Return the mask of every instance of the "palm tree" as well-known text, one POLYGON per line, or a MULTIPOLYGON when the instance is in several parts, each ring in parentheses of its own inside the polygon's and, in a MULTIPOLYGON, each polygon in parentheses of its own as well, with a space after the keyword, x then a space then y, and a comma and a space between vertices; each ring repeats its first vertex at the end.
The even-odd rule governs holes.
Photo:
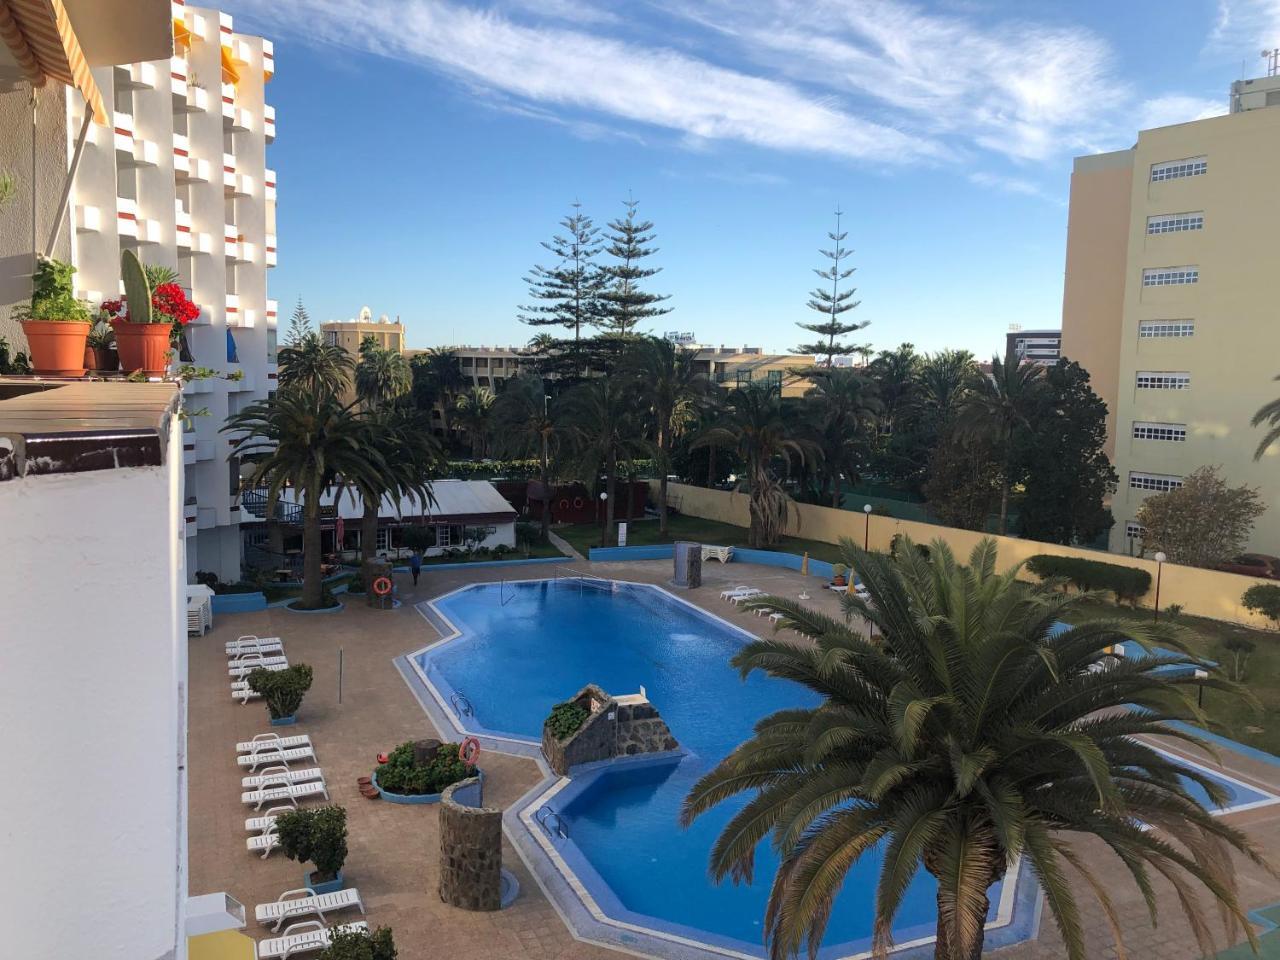
POLYGON ((492 431, 497 455, 508 458, 540 457, 541 521, 541 538, 544 543, 548 538, 552 489, 551 460, 558 450, 562 432, 558 423, 558 406, 553 406, 542 379, 530 373, 522 373, 509 380, 501 395, 495 400, 492 411, 492 431))
POLYGON ((665 538, 668 533, 668 515, 667 492, 673 444, 690 427, 707 398, 710 383, 705 375, 695 369, 694 360, 697 352, 682 348, 664 338, 644 337, 631 346, 623 361, 624 371, 636 382, 637 396, 648 403, 648 415, 653 435, 653 454, 659 477, 658 512, 660 535, 665 538))
MULTIPOLYGON (((872 641, 848 624, 789 600, 766 598, 754 606, 782 613, 781 626, 801 634, 803 642, 781 636, 748 644, 732 660, 744 676, 755 670, 801 684, 823 698, 817 708, 785 710, 758 721, 754 734, 690 790, 682 816, 685 824, 733 795, 750 792, 752 799, 727 825, 710 854, 713 877, 750 881, 756 845, 769 834, 780 857, 765 917, 767 943, 774 960, 819 947, 836 896, 852 866, 871 850, 882 852, 875 906, 874 954, 882 958, 891 944, 893 920, 911 880, 922 868, 937 881, 936 960, 976 960, 982 952, 989 889, 1019 855, 1031 865, 1072 960, 1085 958, 1083 920, 1063 867, 1070 865, 1096 897, 1114 933, 1120 930, 1109 886, 1067 838, 1085 833, 1102 841, 1126 867, 1156 920, 1152 873, 1172 883, 1206 956, 1214 949, 1190 881, 1198 882, 1217 901, 1233 935, 1240 927, 1257 944, 1236 896, 1232 848, 1270 870, 1244 834, 1208 813, 1187 786, 1192 783, 1219 805, 1227 800, 1219 783, 1151 747, 1151 736, 1201 742, 1169 719, 1204 719, 1196 704, 1194 669, 1211 669, 1185 651, 1176 626, 1090 618, 1055 635, 1057 622, 1093 597, 1017 582, 1018 567, 996 574, 996 543, 987 537, 973 551, 967 567, 958 564, 944 541, 934 541, 927 560, 907 543, 895 560, 842 544, 870 593, 869 602, 847 597, 846 611, 869 619, 879 635, 872 641), (1116 661, 1107 652, 1117 641, 1134 641, 1150 655, 1116 661)), ((1213 669, 1206 686, 1240 692, 1213 669)))
POLYGON ((699 436, 691 447, 712 446, 734 450, 746 465, 746 475, 737 487, 749 491, 749 547, 758 548, 775 544, 785 528, 792 503, 774 470, 775 461, 782 460, 788 467, 794 462, 816 461, 820 455, 814 443, 798 436, 783 415, 780 398, 764 382, 736 388, 729 394, 727 414, 699 436))
POLYGON ((419 355, 421 364, 426 372, 426 381, 430 386, 433 395, 440 405, 443 432, 446 439, 450 437, 450 415, 455 405, 457 396, 468 384, 468 378, 463 374, 458 356, 450 348, 431 348, 424 354, 419 355))
POLYGON ((980 375, 971 352, 964 350, 944 350, 925 357, 919 366, 918 377, 919 389, 927 408, 938 423, 947 423, 961 404, 967 391, 980 375))
POLYGON ((309 390, 296 386, 282 388, 273 399, 258 401, 228 418, 221 431, 241 433, 232 440, 236 454, 253 462, 250 485, 267 485, 267 513, 273 514, 283 488, 292 487, 303 511, 303 585, 300 606, 306 610, 320 607, 322 600, 320 499, 336 483, 359 488, 374 485, 389 469, 378 446, 370 444, 368 425, 330 389, 309 390))
POLYGON ((881 433, 892 434, 898 419, 909 414, 918 402, 920 358, 911 343, 904 343, 892 351, 883 351, 870 363, 868 370, 877 387, 878 395, 883 405, 881 417, 881 433))
POLYGON ((1043 367, 1025 361, 1011 348, 1004 359, 993 357, 990 377, 977 377, 960 406, 961 423, 966 432, 992 440, 1001 457, 1001 495, 999 519, 997 532, 1003 536, 1006 532, 1010 489, 1012 482, 1014 439, 1021 429, 1029 427, 1028 415, 1042 381, 1043 367))
POLYGON ((370 336, 361 343, 354 379, 356 394, 367 409, 387 405, 409 393, 413 384, 412 371, 408 362, 401 353, 394 349, 381 347, 370 336))
POLYGON ((573 456, 573 470, 594 494, 601 474, 605 477, 605 521, 601 545, 608 546, 613 539, 619 462, 627 463, 648 451, 637 412, 639 404, 630 379, 618 376, 603 376, 590 379, 574 388, 565 396, 563 409, 566 433, 573 456))
POLYGON ((473 458, 479 458, 485 455, 490 425, 491 413, 495 400, 494 393, 487 387, 472 386, 457 398, 455 409, 457 421, 466 432, 469 438, 473 458))
POLYGON ((278 355, 279 371, 278 380, 281 389, 295 388, 318 397, 322 394, 340 395, 350 386, 354 363, 349 353, 339 345, 325 343, 317 333, 311 332, 304 336, 296 346, 289 346, 281 349, 278 355))
MULTIPOLYGON (((1280 399, 1275 399, 1263 405, 1254 415, 1251 420, 1251 426, 1256 428, 1264 423, 1268 424, 1267 432, 1255 451, 1254 457, 1255 461, 1260 460, 1267 448, 1280 439, 1280 399)), ((1280 382, 1280 376, 1276 376, 1275 380, 1280 382)))
POLYGON ((831 489, 831 507, 839 509, 843 496, 840 486, 842 475, 854 483, 861 466, 869 454, 878 415, 884 408, 875 394, 875 384, 861 373, 850 368, 816 368, 807 374, 814 386, 805 394, 806 408, 811 415, 806 419, 813 429, 813 439, 823 454, 820 467, 824 489, 831 489))

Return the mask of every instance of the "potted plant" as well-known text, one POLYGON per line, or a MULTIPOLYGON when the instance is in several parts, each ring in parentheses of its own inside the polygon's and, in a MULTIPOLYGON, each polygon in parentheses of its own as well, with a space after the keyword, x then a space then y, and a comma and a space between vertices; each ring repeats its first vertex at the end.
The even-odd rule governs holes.
POLYGON ((832 583, 836 586, 847 586, 846 576, 847 568, 843 563, 837 563, 833 565, 833 578, 832 583))
POLYGON ((199 308, 192 304, 181 287, 176 282, 177 274, 169 268, 143 265, 132 250, 124 250, 121 257, 121 269, 125 292, 125 298, 103 301, 102 308, 114 327, 121 367, 127 373, 138 371, 149 377, 162 377, 167 369, 173 340, 181 336, 182 328, 199 316, 199 308))
POLYGON ((115 372, 119 366, 115 342, 115 334, 110 322, 110 317, 101 312, 99 317, 93 322, 88 334, 86 342, 85 364, 89 370, 103 372, 115 372))
POLYGON ((377 766, 371 779, 373 784, 386 800, 402 803, 430 803, 438 801, 440 794, 450 785, 478 774, 476 769, 462 760, 458 743, 420 742, 421 749, 415 749, 415 743, 411 741, 399 745, 387 755, 386 761, 377 766))
POLYGON ((310 688, 313 678, 312 668, 303 662, 275 671, 259 668, 250 672, 247 679, 250 688, 263 696, 269 712, 272 726, 290 725, 296 722, 296 713, 300 706, 304 695, 310 688))
POLYGON ((275 825, 281 849, 287 857, 301 863, 309 861, 317 868, 303 875, 304 885, 318 894, 331 893, 343 888, 342 868, 347 854, 347 832, 345 807, 334 805, 303 809, 279 815, 275 825))
POLYGON ((33 293, 29 304, 13 311, 14 318, 20 320, 29 345, 31 360, 35 374, 76 377, 85 375, 85 347, 90 328, 90 312, 87 305, 75 297, 72 279, 76 269, 68 263, 40 257, 33 278, 33 293))

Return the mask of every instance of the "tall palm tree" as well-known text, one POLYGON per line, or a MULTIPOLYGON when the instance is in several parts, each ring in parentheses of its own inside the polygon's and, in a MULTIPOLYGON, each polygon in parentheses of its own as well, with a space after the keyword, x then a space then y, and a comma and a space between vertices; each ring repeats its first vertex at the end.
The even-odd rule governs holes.
POLYGON ((638 415, 638 403, 633 383, 629 378, 617 376, 600 376, 586 381, 571 390, 564 398, 564 423, 573 458, 572 469, 594 494, 601 474, 605 477, 605 520, 601 546, 608 546, 613 542, 617 481, 620 463, 629 463, 649 450, 642 436, 642 425, 638 415))
POLYGON ((980 375, 971 352, 964 350, 944 350, 934 354, 927 355, 920 364, 918 371, 919 389, 926 406, 937 422, 942 423, 948 422, 963 401, 966 392, 980 375))
POLYGON ((495 399, 493 391, 486 387, 472 386, 458 397, 455 404, 456 421, 467 434, 470 442, 472 457, 479 458, 485 456, 490 428, 491 414, 495 399))
POLYGON ((522 373, 508 381, 506 387, 494 403, 492 413, 492 431, 496 453, 503 458, 539 457, 540 461, 540 479, 542 511, 541 522, 541 536, 545 543, 549 533, 553 458, 558 452, 563 432, 559 426, 559 404, 553 405, 542 378, 530 373, 522 373))
MULTIPOLYGON (((967 567, 958 564, 944 541, 935 541, 926 560, 908 543, 896 560, 843 543, 870 594, 869 602, 847 597, 846 610, 871 620, 879 636, 873 641, 847 624, 787 599, 764 598, 755 606, 784 614, 780 623, 805 637, 803 643, 780 636, 747 644, 732 661, 745 675, 756 670, 801 684, 823 698, 814 709, 786 710, 758 721, 754 735, 696 784, 684 802, 686 823, 731 796, 749 792, 753 797, 725 828, 710 854, 714 877, 750 881, 756 845, 769 834, 781 857, 764 920, 770 953, 776 960, 819 947, 836 896, 852 866, 872 849, 882 852, 875 906, 874 953, 882 958, 891 944, 893 922, 909 883, 922 867, 937 883, 936 959, 977 960, 982 950, 989 889, 1019 855, 1029 861, 1072 960, 1085 960, 1083 921, 1063 867, 1071 865, 1097 899, 1114 933, 1119 930, 1112 892, 1067 838, 1084 834, 1100 839, 1127 869, 1156 921, 1153 872, 1173 884, 1205 955, 1212 953, 1209 930, 1190 885, 1195 880, 1219 903, 1232 935, 1241 927, 1255 941, 1237 898, 1231 849, 1267 867, 1244 834, 1208 813, 1187 786, 1193 783, 1219 805, 1227 800, 1218 782, 1152 748, 1151 736, 1201 742, 1169 719, 1204 719, 1196 704, 1194 670, 1207 667, 1184 649, 1176 627, 1114 619, 1090 619, 1055 635, 1057 622, 1091 595, 1064 595, 1052 586, 1017 583, 1018 567, 997 574, 995 542, 988 538, 974 548, 967 567), (1134 641, 1150 655, 1116 662, 1107 653, 1116 641, 1134 641)), ((1237 690, 1214 669, 1204 684, 1224 690, 1237 690)))
POLYGON ((429 349, 423 356, 422 363, 426 371, 426 377, 440 406, 443 432, 446 438, 450 437, 450 416, 455 406, 458 394, 468 386, 469 379, 463 374, 459 358, 453 350, 442 347, 429 349))
MULTIPOLYGON (((1280 397, 1263 405, 1254 415, 1251 420, 1251 425, 1255 428, 1265 423, 1268 425, 1267 432, 1255 451, 1254 457, 1255 461, 1261 459, 1268 447, 1280 439, 1280 397)), ((1280 376, 1276 376, 1275 380, 1280 382, 1280 376)))
POLYGON ((372 337, 368 337, 361 344, 354 376, 355 393, 367 410, 389 404, 409 393, 413 385, 412 372, 409 363, 398 350, 378 346, 372 337))
POLYGON ((228 418, 221 431, 239 433, 231 440, 236 454, 252 462, 251 486, 267 485, 267 512, 273 515, 283 488, 292 487, 301 506, 303 521, 303 586, 299 605, 310 610, 322 605, 320 499, 335 484, 357 487, 374 484, 389 468, 380 450, 369 442, 368 424, 350 406, 344 405, 333 390, 310 390, 295 386, 282 388, 273 399, 258 401, 228 418))
POLYGON ((875 383, 860 372, 849 368, 817 368, 807 374, 814 386, 805 394, 805 408, 810 415, 807 419, 813 430, 813 439, 822 452, 820 468, 824 486, 831 491, 831 506, 838 509, 843 497, 840 485, 842 476, 854 482, 870 451, 878 416, 884 408, 876 395, 875 383))
POLYGON ((728 395, 726 414, 692 443, 693 449, 708 446, 734 450, 746 465, 746 476, 737 484, 740 490, 745 487, 749 495, 749 547, 758 548, 776 543, 785 528, 792 504, 775 470, 775 461, 781 461, 789 467, 793 462, 817 461, 820 454, 813 442, 798 436, 783 414, 780 399, 766 384, 758 383, 737 388, 728 395))
POLYGON ((911 343, 904 343, 892 351, 883 351, 869 364, 868 371, 876 384, 878 395, 883 405, 881 416, 881 433, 892 434, 899 418, 906 416, 914 409, 919 399, 919 370, 921 359, 911 343))
POLYGON ((966 432, 987 438, 993 442, 1001 458, 1001 495, 998 534, 1006 534, 1010 490, 1012 482, 1014 441, 1019 431, 1029 427, 1029 417, 1037 392, 1043 385, 1041 366, 1023 360, 1014 350, 1010 349, 1003 360, 997 356, 993 356, 991 377, 980 376, 974 380, 960 407, 961 421, 966 432))
POLYGON ((623 360, 624 373, 635 381, 637 396, 645 403, 652 432, 654 461, 659 475, 658 509, 660 534, 664 537, 668 535, 668 515, 667 492, 673 445, 690 427, 707 399, 710 383, 706 375, 696 370, 694 362, 696 352, 678 346, 665 338, 643 337, 632 344, 623 360))
POLYGON ((294 388, 313 395, 328 394, 339 396, 350 386, 354 367, 352 356, 341 346, 324 342, 320 336, 313 331, 303 336, 297 345, 283 348, 278 353, 279 372, 278 381, 281 389, 294 388))

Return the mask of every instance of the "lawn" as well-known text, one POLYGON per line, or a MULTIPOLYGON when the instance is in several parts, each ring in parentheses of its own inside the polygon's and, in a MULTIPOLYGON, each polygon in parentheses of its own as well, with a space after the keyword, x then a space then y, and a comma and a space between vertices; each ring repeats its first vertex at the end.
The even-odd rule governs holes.
MULTIPOLYGON (((1222 646, 1230 637, 1245 637, 1257 646, 1247 662, 1243 683, 1262 704, 1261 714, 1242 698, 1211 690, 1204 692, 1204 707, 1211 719, 1221 726, 1213 731, 1243 743, 1280 756, 1280 633, 1255 629, 1210 619, 1181 615, 1176 622, 1186 630, 1188 642, 1196 653, 1221 664, 1229 673, 1234 656, 1222 646)), ((1070 619, 1078 621, 1084 617, 1123 617, 1127 619, 1148 621, 1152 615, 1150 611, 1102 603, 1082 604, 1070 619)))
MULTIPOLYGON (((654 519, 633 520, 628 527, 628 546, 637 546, 670 543, 680 539, 717 545, 748 546, 748 530, 743 527, 685 515, 672 515, 669 519, 669 536, 660 536, 658 520, 654 519)), ((840 548, 833 544, 800 538, 784 537, 778 545, 765 549, 798 554, 808 553, 811 558, 833 562, 841 562, 840 548)), ((589 548, 600 546, 601 526, 594 522, 553 527, 554 531, 584 555, 588 555, 589 548)))

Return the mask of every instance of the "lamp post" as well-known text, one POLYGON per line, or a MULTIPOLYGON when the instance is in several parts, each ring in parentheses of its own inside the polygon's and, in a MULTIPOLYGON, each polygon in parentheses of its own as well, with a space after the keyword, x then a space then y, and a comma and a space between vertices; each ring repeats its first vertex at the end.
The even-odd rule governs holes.
POLYGON ((1160 592, 1162 567, 1167 558, 1163 552, 1156 552, 1153 557, 1157 563, 1157 574, 1155 596, 1155 600, 1154 621, 1158 622, 1160 607, 1160 592))
POLYGON ((1209 677, 1208 671, 1197 668, 1194 672, 1194 677, 1199 681, 1198 686, 1198 708, 1203 709, 1203 702, 1204 688, 1203 681, 1209 677))
POLYGON ((608 493, 602 491, 599 495, 599 499, 601 503, 601 547, 607 546, 607 507, 608 493))
POLYGON ((868 550, 869 540, 869 522, 870 516, 873 510, 873 506, 869 503, 864 505, 863 510, 865 516, 864 535, 864 551, 868 550))

